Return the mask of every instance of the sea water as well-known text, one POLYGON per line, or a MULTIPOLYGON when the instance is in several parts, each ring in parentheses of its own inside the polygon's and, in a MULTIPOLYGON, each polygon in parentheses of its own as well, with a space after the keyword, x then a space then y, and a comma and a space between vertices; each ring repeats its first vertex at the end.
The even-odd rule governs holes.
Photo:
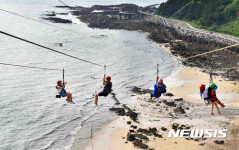
MULTIPOLYGON (((117 116, 109 112, 109 108, 115 105, 115 101, 109 96, 105 98, 99 97, 99 107, 93 107, 94 99, 93 94, 102 91, 102 79, 104 72, 103 68, 55 53, 18 40, 4 35, 0 34, 0 63, 7 63, 58 69, 60 71, 54 71, 4 66, 0 65, 0 77, 1 81, 0 98, 0 149, 7 150, 11 149, 18 150, 28 149, 32 150, 47 149, 82 149, 97 130, 117 116), (57 80, 62 80, 62 69, 65 68, 65 81, 67 81, 66 90, 73 94, 73 99, 76 104, 68 104, 64 98, 58 99, 55 98, 56 92, 55 85, 57 80)), ((173 55, 158 44, 148 39, 146 33, 133 31, 100 29, 92 29, 72 15, 64 16, 59 16, 72 20, 74 24, 54 24, 60 27, 75 31, 75 33, 42 24, 0 11, 0 30, 26 39, 74 56, 102 65, 107 65, 106 73, 112 77, 113 87, 113 91, 116 95, 117 99, 123 104, 133 105, 134 101, 131 100, 131 94, 130 87, 135 86, 143 88, 151 88, 155 82, 156 76, 156 64, 159 63, 159 77, 164 78, 169 76, 179 68, 179 64, 175 64, 163 65, 176 59, 173 55), (63 44, 63 47, 59 46, 59 42, 63 44)), ((42 15, 48 11, 63 12, 68 12, 68 10, 60 9, 53 6, 63 5, 56 0, 0 0, 0 8, 4 9, 51 24, 53 24, 42 19, 42 15)), ((107 0, 72 0, 64 2, 72 6, 91 6, 97 4, 108 4, 133 3, 143 6, 164 2, 156 0, 148 1, 132 0, 128 1, 122 0, 113 1, 107 0)))

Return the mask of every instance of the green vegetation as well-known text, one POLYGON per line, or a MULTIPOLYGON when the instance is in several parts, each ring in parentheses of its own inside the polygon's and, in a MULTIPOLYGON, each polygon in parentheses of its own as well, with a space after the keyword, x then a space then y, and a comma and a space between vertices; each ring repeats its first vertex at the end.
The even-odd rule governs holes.
POLYGON ((231 129, 231 134, 235 134, 233 135, 238 134, 239 134, 239 127, 231 129))
MULTIPOLYGON (((237 36, 239 36, 239 0, 195 0, 177 14, 174 18, 177 19, 183 20, 187 22, 190 22, 191 25, 197 28, 205 29, 213 31, 220 32, 237 36)), ((170 17, 172 16, 179 10, 184 6, 192 0, 169 0, 166 2, 161 4, 158 10, 158 14, 164 16, 170 17)))

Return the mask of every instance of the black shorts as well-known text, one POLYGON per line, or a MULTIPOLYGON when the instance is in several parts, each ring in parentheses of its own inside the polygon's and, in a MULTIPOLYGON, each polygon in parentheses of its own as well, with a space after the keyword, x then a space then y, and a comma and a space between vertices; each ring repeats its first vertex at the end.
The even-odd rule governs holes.
POLYGON ((98 93, 99 96, 104 96, 105 97, 110 93, 103 91, 98 93))

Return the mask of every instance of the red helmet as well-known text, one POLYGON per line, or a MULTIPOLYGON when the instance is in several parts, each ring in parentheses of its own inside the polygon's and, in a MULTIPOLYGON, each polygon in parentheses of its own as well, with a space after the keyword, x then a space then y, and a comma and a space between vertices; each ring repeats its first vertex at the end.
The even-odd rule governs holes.
POLYGON ((107 75, 106 80, 110 81, 112 79, 110 78, 112 77, 108 76, 107 75))
POLYGON ((58 80, 57 83, 58 84, 62 81, 60 80, 58 80))
POLYGON ((199 86, 200 90, 206 89, 205 88, 206 85, 202 84, 201 84, 200 88, 199 86))

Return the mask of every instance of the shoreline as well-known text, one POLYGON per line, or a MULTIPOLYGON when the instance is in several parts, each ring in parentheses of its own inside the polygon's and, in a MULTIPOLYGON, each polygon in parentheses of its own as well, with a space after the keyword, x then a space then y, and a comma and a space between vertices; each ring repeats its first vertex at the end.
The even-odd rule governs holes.
MULTIPOLYGON (((179 59, 183 64, 184 68, 180 71, 173 74, 165 82, 168 87, 170 93, 172 92, 175 96, 169 98, 162 95, 162 100, 151 102, 147 101, 149 95, 141 94, 136 94, 135 98, 139 100, 140 105, 137 103, 134 109, 139 115, 139 122, 141 123, 134 122, 127 117, 120 117, 106 125, 102 130, 97 131, 94 137, 86 146, 84 150, 94 149, 96 147, 101 150, 123 149, 128 150, 139 149, 133 146, 132 142, 124 140, 128 139, 127 134, 131 136, 132 127, 127 124, 128 121, 131 121, 133 125, 142 128, 157 128, 157 132, 163 138, 148 136, 148 141, 141 140, 143 144, 147 144, 149 150, 157 150, 158 146, 161 149, 205 149, 224 148, 233 149, 233 145, 236 147, 239 142, 238 138, 239 118, 239 98, 239 92, 237 87, 238 83, 238 76, 236 69, 222 73, 222 64, 227 62, 225 58, 231 57, 236 60, 239 55, 226 52, 220 52, 220 54, 210 56, 217 60, 215 64, 217 68, 213 74, 217 85, 224 88, 219 88, 217 92, 220 100, 225 103, 226 107, 222 111, 222 115, 218 115, 210 116, 210 106, 204 106, 204 102, 199 98, 199 92, 198 88, 201 83, 207 84, 209 77, 209 62, 213 60, 201 56, 198 60, 185 62, 181 59, 188 56, 184 51, 190 50, 188 55, 195 55, 199 51, 205 52, 216 48, 215 46, 191 43, 189 44, 184 41, 170 37, 170 33, 167 33, 156 27, 156 25, 152 24, 148 27, 143 23, 139 22, 124 21, 120 22, 107 18, 107 13, 102 15, 98 13, 88 16, 87 13, 93 12, 92 8, 84 8, 80 7, 81 10, 74 10, 73 15, 78 16, 79 19, 90 27, 103 29, 107 28, 112 29, 122 29, 132 31, 141 31, 149 34, 148 38, 163 46, 165 50, 169 51, 179 59), (206 129, 205 126, 213 127, 219 129, 228 128, 231 132, 235 131, 236 135, 229 133, 227 138, 223 140, 223 144, 218 144, 214 141, 221 140, 213 138, 204 140, 202 139, 178 139, 174 138, 170 139, 167 138, 167 132, 161 130, 165 127, 168 130, 172 128, 172 122, 177 123, 182 126, 188 125, 189 128, 194 128, 196 127, 206 129), (175 113, 175 108, 167 105, 167 101, 171 103, 174 102, 178 109, 175 113), (94 15, 100 15, 101 21, 94 22, 90 19, 96 19, 94 15), (183 102, 179 103, 173 100, 183 98, 183 102), (186 113, 181 113, 180 106, 186 113), (234 71, 235 74, 231 73, 231 77, 227 75, 234 71), (146 112, 144 110, 145 107, 149 107, 146 112), (226 57, 222 59, 217 59, 222 56, 226 57), (170 82, 175 82, 178 84, 171 84, 170 82), (225 95, 231 94, 229 98, 225 95), (194 108, 199 112, 194 112, 194 108), (158 107, 159 105, 163 105, 163 107, 158 107), (104 21, 109 22, 107 25, 104 21), (221 96, 226 98, 220 99, 221 96), (114 27, 115 23, 118 27, 114 27), (232 101, 231 97, 235 97, 232 101), (161 104, 166 100, 165 104, 161 104), (156 108, 159 112, 155 112, 156 108), (153 120, 147 118, 155 118, 153 120), (101 144, 103 143, 110 143, 108 144, 101 144), (227 78, 231 80, 229 82, 227 78), (144 108, 141 108, 143 104, 144 108), (141 115, 145 113, 145 116, 141 115), (229 89, 226 88, 228 85, 229 89), (210 122, 212 120, 215 122, 210 122)), ((235 65, 235 61, 231 61, 228 65, 229 67, 235 65)), ((135 129, 132 133, 139 134, 135 129)))
MULTIPOLYGON (((223 149, 232 149, 238 146, 239 139, 238 141, 239 132, 232 134, 232 132, 239 128, 239 98, 235 101, 228 101, 228 99, 221 99, 222 102, 225 102, 226 108, 220 109, 222 113, 220 116, 216 112, 214 116, 210 116, 210 106, 205 106, 198 93, 199 89, 194 89, 195 93, 191 93, 190 86, 194 85, 198 87, 202 80, 208 81, 209 75, 205 73, 200 72, 198 68, 186 67, 174 76, 178 78, 171 77, 178 81, 182 80, 183 84, 172 85, 168 84, 168 91, 176 95, 170 98, 163 96, 155 102, 149 102, 148 100, 149 96, 144 94, 136 94, 136 97, 131 97, 134 98, 139 99, 134 108, 139 114, 139 123, 133 122, 129 117, 125 116, 120 117, 107 125, 100 131, 96 135, 93 139, 93 146, 100 150, 115 150, 122 149, 127 150, 140 149, 134 146, 131 142, 126 140, 128 132, 133 129, 131 125, 137 126, 139 128, 157 128, 159 133, 164 138, 160 138, 149 136, 149 142, 144 142, 152 149, 158 150, 167 149, 216 149, 214 148, 223 149), (188 125, 194 129, 200 128, 205 129, 208 127, 211 129, 228 129, 227 137, 225 139, 217 138, 210 138, 203 140, 189 140, 182 138, 168 138, 168 131, 171 127, 173 123, 188 125), (164 106, 168 107, 168 111, 164 110, 161 112, 154 111, 160 109, 155 105, 164 99, 176 99, 179 98, 183 98, 183 104, 189 107, 185 114, 174 114, 173 118, 166 114, 172 111, 173 108, 163 105, 164 106), (223 140, 225 144, 217 144, 213 142, 216 140, 223 140), (190 97, 194 94, 197 94, 199 98, 190 97), (167 131, 162 131, 162 127, 167 128, 167 131), (130 125, 127 124, 128 121, 131 121, 130 125), (188 77, 184 75, 188 73, 188 77), (109 144, 101 144, 106 142, 109 144), (181 89, 183 85, 184 90, 181 89), (198 77, 202 78, 198 79, 198 77)), ((231 88, 230 92, 234 93, 236 97, 239 97, 239 88, 230 81, 226 81, 219 77, 214 79, 219 88, 217 94, 226 94, 221 85, 225 85, 231 88)), ((91 150, 92 146, 89 142, 84 150, 91 150)), ((182 105, 184 109, 186 107, 182 105)))
MULTIPOLYGON (((118 5, 97 5, 90 7, 68 7, 64 6, 59 8, 69 9, 69 13, 76 17, 91 28, 108 29, 121 29, 131 31, 141 31, 149 33, 148 38, 153 41, 159 44, 168 45, 170 48, 171 53, 177 57, 181 60, 184 66, 203 68, 203 72, 210 72, 211 67, 213 70, 213 74, 219 76, 235 81, 239 80, 239 74, 238 76, 239 69, 235 68, 239 66, 238 60, 239 56, 238 49, 234 48, 222 51, 208 55, 202 56, 192 59, 186 61, 180 58, 187 58, 187 57, 221 48, 227 46, 220 43, 213 42, 209 44, 205 39, 200 39, 200 43, 193 41, 189 42, 185 39, 191 38, 184 35, 179 35, 177 36, 166 30, 160 25, 153 22, 135 19, 124 20, 119 18, 119 9, 123 9, 127 11, 137 11, 139 8, 139 6, 132 4, 122 4, 118 5), (231 58, 230 60, 227 58, 231 58)), ((52 12, 49 14, 46 13, 44 19, 57 23, 64 23, 68 20, 60 20, 60 18, 54 17, 57 13, 52 12), (48 18, 45 17, 48 15, 52 16, 48 18)))

